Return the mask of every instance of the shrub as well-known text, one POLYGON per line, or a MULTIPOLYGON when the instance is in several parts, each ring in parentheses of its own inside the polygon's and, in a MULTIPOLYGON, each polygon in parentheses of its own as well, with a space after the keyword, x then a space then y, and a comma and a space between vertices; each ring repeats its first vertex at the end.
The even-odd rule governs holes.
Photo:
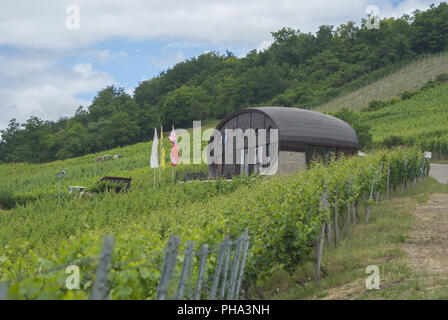
POLYGON ((383 147, 390 148, 397 146, 404 145, 405 143, 403 137, 393 135, 385 138, 384 138, 381 144, 383 147))
POLYGON ((447 73, 443 73, 441 74, 440 74, 436 77, 435 82, 439 84, 447 83, 448 81, 448 75, 447 73))
POLYGON ((28 203, 33 202, 37 199, 33 196, 28 194, 15 194, 14 197, 15 206, 19 205, 22 206, 26 206, 28 203))
POLYGON ((388 101, 388 105, 391 106, 389 105, 393 105, 401 101, 399 98, 395 97, 393 98, 388 101))
POLYGON ((368 111, 374 111, 378 110, 387 106, 387 102, 378 100, 372 100, 371 102, 370 100, 368 107, 368 111))
POLYGON ((421 90, 425 90, 436 87, 437 85, 438 87, 438 83, 432 80, 428 81, 421 89, 421 90))
POLYGON ((12 191, 8 189, 2 188, 4 189, 0 189, 0 208, 6 210, 12 209, 16 204, 14 197, 14 195, 12 191))
POLYGON ((108 181, 100 181, 93 186, 87 189, 88 192, 100 193, 113 191, 117 193, 121 192, 126 190, 127 184, 125 183, 115 183, 108 181))
POLYGON ((28 203, 36 200, 37 199, 33 196, 26 194, 14 194, 12 190, 4 188, 0 190, 0 209, 7 210, 13 209, 15 207, 19 205, 24 206, 28 203))
POLYGON ((335 117, 340 119, 348 123, 355 131, 358 137, 359 143, 359 149, 367 149, 371 146, 373 138, 370 129, 371 127, 361 120, 360 113, 344 108, 341 109, 332 115, 336 116, 335 117))
POLYGON ((403 100, 407 100, 411 98, 417 94, 419 92, 415 91, 404 91, 402 94, 401 99, 403 100))

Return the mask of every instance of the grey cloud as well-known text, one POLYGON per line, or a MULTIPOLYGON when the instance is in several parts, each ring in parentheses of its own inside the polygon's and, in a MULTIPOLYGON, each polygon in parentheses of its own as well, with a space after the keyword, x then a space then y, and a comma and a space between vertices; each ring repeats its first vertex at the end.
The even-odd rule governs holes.
MULTIPOLYGON (((13 48, 24 55, 0 52, 0 128, 5 128, 10 118, 15 117, 22 121, 33 114, 48 119, 55 119, 60 116, 72 114, 77 105, 89 103, 78 98, 79 94, 96 91, 112 83, 114 79, 106 74, 92 70, 91 64, 83 64, 71 69, 57 65, 58 59, 82 52, 78 49, 103 41, 116 38, 131 40, 157 39, 183 46, 196 45, 205 45, 209 47, 228 48, 242 57, 248 51, 255 48, 261 50, 267 47, 271 38, 270 33, 286 26, 306 32, 315 32, 320 24, 338 25, 349 20, 358 21, 364 16, 367 5, 373 4, 378 6, 382 17, 400 16, 404 13, 410 13, 416 9, 427 9, 430 3, 439 1, 417 0, 405 0, 395 7, 387 0, 332 0, 245 0, 186 0, 182 1, 128 0, 89 1, 85 0, 1 0, 0 5, 0 51, 3 45, 13 48), (65 26, 65 7, 71 4, 80 6, 81 30, 67 30, 65 26)), ((182 59, 182 51, 174 49, 163 59, 150 59, 150 62, 165 68, 182 59)), ((119 52, 93 50, 86 53, 87 57, 103 63, 119 56, 119 52)))
POLYGON ((386 0, 373 1, 365 0, 333 0, 296 1, 290 0, 252 0, 242 1, 202 0, 166 1, 144 0, 129 0, 89 1, 85 0, 67 1, 42 0, 38 1, 12 0, 3 0, 0 5, 0 43, 19 47, 42 48, 57 50, 70 50, 115 37, 120 37, 137 40, 150 39, 164 39, 212 43, 226 46, 231 45, 246 45, 254 48, 270 38, 270 32, 287 26, 307 32, 314 32, 320 24, 339 24, 351 20, 359 21, 364 16, 367 5, 374 4, 380 8, 382 16, 398 16, 405 12, 426 8, 434 1, 420 0, 405 0, 395 8, 386 0), (65 25, 65 7, 73 2, 80 7, 81 30, 66 30, 65 25))

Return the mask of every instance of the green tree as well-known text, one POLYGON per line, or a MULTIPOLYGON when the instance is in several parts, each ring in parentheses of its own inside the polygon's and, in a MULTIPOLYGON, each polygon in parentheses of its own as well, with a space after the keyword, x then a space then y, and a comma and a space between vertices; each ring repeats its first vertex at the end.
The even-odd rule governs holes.
POLYGON ((412 24, 412 48, 418 53, 430 52, 434 53, 448 50, 448 5, 446 2, 442 2, 437 7, 433 4, 430 5, 430 9, 422 12, 418 10, 414 12, 414 21, 412 24))
POLYGON ((87 129, 80 123, 76 121, 70 121, 67 127, 56 135, 56 139, 59 146, 56 156, 59 159, 65 159, 77 156, 82 155, 91 151, 91 146, 89 142, 87 129))
POLYGON ((355 131, 358 137, 359 145, 359 149, 365 150, 371 147, 372 143, 372 136, 370 132, 370 126, 366 124, 362 123, 360 113, 355 111, 344 108, 341 109, 332 115, 348 123, 355 131))
POLYGON ((207 118, 207 97, 205 91, 197 87, 183 86, 169 93, 162 108, 162 121, 165 126, 170 126, 173 124, 177 126, 191 126, 193 120, 199 120, 207 118))
POLYGON ((106 119, 112 116, 121 106, 127 102, 132 99, 126 92, 125 94, 124 88, 117 88, 112 85, 102 90, 97 94, 93 100, 93 103, 89 106, 89 110, 90 116, 93 121, 98 121, 102 119, 106 119))

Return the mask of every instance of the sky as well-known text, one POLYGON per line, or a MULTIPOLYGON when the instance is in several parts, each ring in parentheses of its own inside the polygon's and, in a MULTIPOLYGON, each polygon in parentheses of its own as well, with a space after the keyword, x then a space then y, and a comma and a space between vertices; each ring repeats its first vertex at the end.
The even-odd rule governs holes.
POLYGON ((416 9, 426 10, 432 2, 437 5, 440 1, 416 0, 265 0, 158 0, 1 0, 0 5, 0 130, 6 128, 12 117, 23 123, 31 116, 37 116, 45 120, 56 120, 60 117, 71 116, 80 105, 87 107, 98 91, 112 84, 123 88, 131 95, 140 82, 151 78, 177 63, 209 51, 224 53, 228 50, 242 58, 252 49, 265 50, 272 41, 271 32, 287 27, 313 33, 323 24, 337 26, 348 21, 354 21, 360 26, 361 19, 366 17, 366 8, 370 5, 377 5, 381 17, 399 17, 416 9))

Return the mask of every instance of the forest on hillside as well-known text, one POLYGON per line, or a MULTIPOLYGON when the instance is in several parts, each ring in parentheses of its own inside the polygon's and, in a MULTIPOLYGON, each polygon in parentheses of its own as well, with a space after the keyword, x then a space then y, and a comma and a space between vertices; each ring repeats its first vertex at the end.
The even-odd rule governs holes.
POLYGON ((314 106, 328 101, 339 94, 355 86, 361 79, 366 80, 372 72, 394 66, 424 54, 448 51, 448 3, 442 3, 437 6, 431 5, 427 11, 416 11, 411 15, 381 20, 380 29, 367 29, 364 19, 359 27, 351 21, 339 26, 321 25, 314 35, 287 28, 272 32, 273 42, 269 48, 259 52, 252 50, 243 58, 237 58, 231 51, 224 54, 214 52, 206 53, 177 64, 150 80, 141 82, 135 89, 133 96, 128 95, 123 88, 112 86, 100 90, 88 107, 79 106, 73 116, 55 121, 47 121, 33 116, 24 123, 11 119, 8 128, 1 131, 0 152, 0 162, 23 162, 38 163, 73 157, 149 140, 153 137, 155 126, 163 126, 168 129, 173 124, 177 127, 190 127, 193 120, 219 119, 236 110, 254 106, 277 105, 310 109, 314 106))

